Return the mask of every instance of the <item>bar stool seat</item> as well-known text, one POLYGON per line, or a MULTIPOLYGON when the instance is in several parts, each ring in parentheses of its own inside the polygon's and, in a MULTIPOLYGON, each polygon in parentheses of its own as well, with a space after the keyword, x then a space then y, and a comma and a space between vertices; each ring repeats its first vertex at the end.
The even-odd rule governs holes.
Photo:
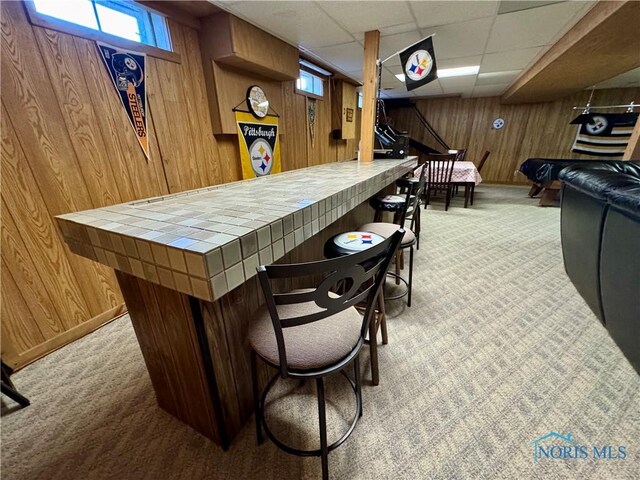
MULTIPOLYGON (((357 231, 364 232, 368 232, 384 238, 387 238, 394 234, 401 227, 400 225, 384 222, 373 222, 361 226, 357 231)), ((401 241, 400 248, 407 248, 416 242, 416 236, 412 230, 405 228, 405 233, 401 241)))
MULTIPOLYGON (((361 333, 362 321, 362 316, 353 306, 326 319, 322 322, 315 322, 294 327, 283 329, 284 342, 287 347, 287 361, 290 368, 300 370, 317 369, 346 357, 354 348, 358 342, 361 333)), ((262 357, 269 362, 277 364, 279 360, 279 354, 277 340, 273 332, 273 323, 268 309, 265 305, 256 312, 249 331, 249 341, 254 350, 262 357)), ((281 319, 301 317, 322 311, 314 302, 296 304, 279 305, 277 309, 281 319)), ((310 292, 314 289, 300 289, 291 291, 297 293, 310 292)), ((333 298, 340 298, 337 294, 329 292, 329 296, 333 298)))
POLYGON ((372 197, 369 202, 370 206, 377 211, 384 211, 397 212, 402 211, 405 205, 406 199, 403 195, 386 195, 384 196, 372 197))

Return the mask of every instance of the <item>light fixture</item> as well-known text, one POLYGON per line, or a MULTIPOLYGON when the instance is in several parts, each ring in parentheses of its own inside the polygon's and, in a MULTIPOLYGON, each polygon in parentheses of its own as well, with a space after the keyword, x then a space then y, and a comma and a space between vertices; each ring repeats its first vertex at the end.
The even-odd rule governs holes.
MULTIPOLYGON (((437 77, 440 78, 463 76, 476 75, 479 71, 480 67, 481 66, 477 65, 475 66, 459 67, 455 68, 443 69, 437 69, 437 77)), ((404 83, 405 81, 405 74, 396 74, 395 77, 400 81, 404 83)))
POLYGON ((470 66, 453 68, 445 69, 438 69, 437 74, 438 78, 442 78, 462 76, 475 75, 479 72, 480 66, 476 65, 474 66, 470 66))

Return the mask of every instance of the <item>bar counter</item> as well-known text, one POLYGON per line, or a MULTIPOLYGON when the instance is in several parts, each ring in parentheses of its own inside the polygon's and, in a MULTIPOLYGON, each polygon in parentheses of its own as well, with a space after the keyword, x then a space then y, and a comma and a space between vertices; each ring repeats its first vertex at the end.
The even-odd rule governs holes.
MULTIPOLYGON (((151 379, 159 406, 225 448, 252 412, 249 354, 250 350, 246 336, 248 321, 263 302, 256 275, 256 266, 278 261, 295 262, 322 258, 322 247, 328 236, 355 228, 373 217, 366 201, 416 166, 416 156, 400 160, 378 160, 368 163, 354 161, 329 164, 129 203, 57 216, 59 227, 70 249, 75 253, 111 267, 115 270, 151 379)), ((266 381, 268 373, 264 367, 260 381, 266 381)))

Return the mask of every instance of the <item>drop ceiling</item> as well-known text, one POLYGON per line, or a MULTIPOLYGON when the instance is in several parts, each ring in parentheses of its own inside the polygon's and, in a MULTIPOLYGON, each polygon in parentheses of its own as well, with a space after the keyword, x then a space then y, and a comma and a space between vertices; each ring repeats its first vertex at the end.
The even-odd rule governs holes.
MULTIPOLYGON (((382 77, 382 96, 388 98, 457 95, 465 97, 493 96, 502 94, 511 83, 579 20, 594 4, 596 0, 556 1, 324 1, 221 1, 211 2, 235 15, 296 46, 342 73, 358 81, 362 81, 362 69, 364 32, 374 29, 381 31, 380 58, 385 58, 428 35, 435 34, 433 39, 438 68, 447 68, 480 65, 479 73, 471 76, 443 78, 410 92, 406 91, 404 84, 394 77, 403 71, 397 55, 385 62, 382 77)), ((640 83, 637 73, 629 72, 613 86, 634 86, 640 83)), ((605 83, 601 88, 612 88, 605 83)))

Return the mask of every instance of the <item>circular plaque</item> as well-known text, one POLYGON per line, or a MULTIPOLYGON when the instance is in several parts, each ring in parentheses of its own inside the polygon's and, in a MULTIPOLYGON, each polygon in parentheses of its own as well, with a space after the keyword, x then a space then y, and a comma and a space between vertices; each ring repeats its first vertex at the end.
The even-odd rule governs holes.
POLYGON ((254 85, 248 88, 247 95, 247 106, 250 112, 257 118, 261 119, 267 116, 269 108, 269 102, 263 90, 257 85, 254 85))

